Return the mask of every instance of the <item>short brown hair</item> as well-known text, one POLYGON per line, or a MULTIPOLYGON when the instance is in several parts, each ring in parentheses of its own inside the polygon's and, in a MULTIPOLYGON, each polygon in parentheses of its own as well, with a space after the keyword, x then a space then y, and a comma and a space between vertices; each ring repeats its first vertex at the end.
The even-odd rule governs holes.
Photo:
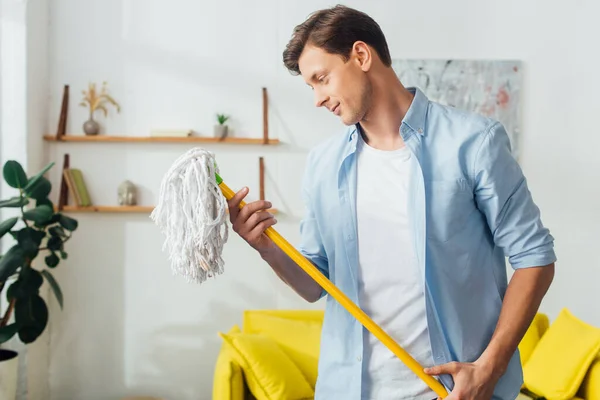
POLYGON ((292 36, 283 53, 283 62, 287 69, 294 74, 300 75, 298 61, 302 52, 307 44, 313 45, 330 53, 339 55, 346 61, 348 60, 352 47, 356 41, 362 41, 373 47, 386 66, 391 66, 391 58, 385 37, 379 25, 369 16, 363 12, 341 5, 336 6, 314 12, 302 23, 295 27, 292 36))

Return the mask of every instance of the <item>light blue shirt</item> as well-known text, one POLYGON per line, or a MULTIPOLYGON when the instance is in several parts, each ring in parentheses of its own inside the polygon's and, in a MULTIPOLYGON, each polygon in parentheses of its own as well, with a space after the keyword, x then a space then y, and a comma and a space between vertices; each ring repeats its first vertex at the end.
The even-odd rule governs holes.
MULTIPOLYGON (((409 88, 415 96, 400 128, 401 136, 414 156, 408 206, 425 297, 429 335, 435 364, 475 361, 486 348, 497 324, 507 283, 506 258, 514 269, 552 264, 556 259, 552 237, 541 221, 539 209, 534 202, 521 169, 511 153, 508 135, 501 124, 486 117, 444 106, 428 100, 419 89, 409 88)), ((359 306, 357 280, 358 255, 356 217, 356 151, 358 126, 351 126, 344 132, 317 146, 309 154, 302 190, 306 211, 300 226, 301 240, 299 250, 346 295, 359 306)), ((331 296, 327 296, 321 340, 321 350, 315 400, 360 400, 364 327, 331 296)), ((495 388, 494 399, 511 400, 516 398, 523 381, 518 349, 495 388)), ((441 375, 440 380, 450 392, 454 385, 451 375, 441 375)))

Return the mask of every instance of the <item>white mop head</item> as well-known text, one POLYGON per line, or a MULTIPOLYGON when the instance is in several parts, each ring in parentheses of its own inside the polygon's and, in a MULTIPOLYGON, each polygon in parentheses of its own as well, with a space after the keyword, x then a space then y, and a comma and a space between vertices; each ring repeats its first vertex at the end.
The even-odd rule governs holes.
POLYGON ((158 203, 150 216, 166 237, 162 250, 168 250, 173 273, 184 276, 190 282, 201 283, 207 279, 223 272, 222 249, 228 238, 228 228, 226 222, 227 201, 218 186, 215 175, 218 171, 213 153, 200 148, 193 148, 178 158, 163 178, 161 185, 158 203))

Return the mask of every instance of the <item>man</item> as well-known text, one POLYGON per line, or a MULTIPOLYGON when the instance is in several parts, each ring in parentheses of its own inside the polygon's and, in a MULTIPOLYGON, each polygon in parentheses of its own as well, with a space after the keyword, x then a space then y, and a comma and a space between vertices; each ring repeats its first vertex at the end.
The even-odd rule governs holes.
MULTIPOLYGON (((309 155, 303 190, 307 210, 301 225, 301 252, 436 378, 450 391, 448 399, 516 399, 522 383, 522 372, 517 348, 553 278, 555 257, 552 237, 543 225, 520 168, 510 153, 510 144, 503 126, 492 119, 433 103, 417 88, 405 88, 392 70, 388 46, 379 26, 367 14, 341 6, 315 12, 297 27, 283 54, 285 66, 301 76, 314 92, 316 107, 325 107, 348 125, 347 131, 317 146, 309 155), (508 285, 505 256, 515 271, 508 285)), ((331 297, 327 298, 316 392, 316 399, 435 399, 437 395, 331 297)), ((243 188, 229 203, 233 229, 257 250, 278 276, 307 301, 313 302, 325 295, 321 287, 270 241, 263 231, 277 221, 265 210, 272 205, 267 201, 250 202, 239 211, 239 203, 249 192, 243 188)))

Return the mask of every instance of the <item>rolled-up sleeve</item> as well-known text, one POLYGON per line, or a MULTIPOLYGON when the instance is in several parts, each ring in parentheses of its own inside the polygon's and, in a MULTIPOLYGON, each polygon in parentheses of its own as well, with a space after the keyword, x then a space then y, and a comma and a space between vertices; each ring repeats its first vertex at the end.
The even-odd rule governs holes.
POLYGON ((474 185, 475 200, 478 207, 484 214, 496 245, 502 248, 513 269, 547 265, 555 262, 554 239, 547 228, 542 223, 540 210, 534 202, 521 168, 511 153, 510 141, 503 125, 496 121, 489 128, 483 137, 473 164, 472 178, 474 185))
MULTIPOLYGON (((314 210, 314 204, 311 195, 311 188, 310 155, 308 161, 308 166, 305 172, 302 184, 302 197, 304 204, 304 215, 300 222, 300 245, 298 250, 310 261, 329 279, 329 265, 327 256, 325 250, 314 210)), ((320 297, 321 298, 327 293, 323 290, 320 297)))

